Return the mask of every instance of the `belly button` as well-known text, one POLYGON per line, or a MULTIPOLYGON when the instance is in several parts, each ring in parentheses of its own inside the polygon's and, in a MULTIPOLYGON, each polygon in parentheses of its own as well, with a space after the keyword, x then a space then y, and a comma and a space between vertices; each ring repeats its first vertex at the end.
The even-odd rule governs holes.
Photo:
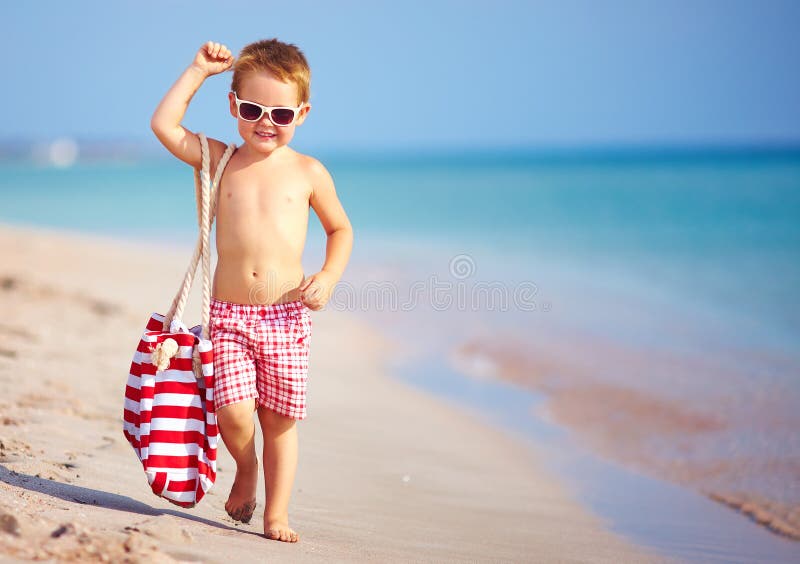
POLYGON ((257 276, 257 272, 253 272, 252 274, 255 278, 257 276))

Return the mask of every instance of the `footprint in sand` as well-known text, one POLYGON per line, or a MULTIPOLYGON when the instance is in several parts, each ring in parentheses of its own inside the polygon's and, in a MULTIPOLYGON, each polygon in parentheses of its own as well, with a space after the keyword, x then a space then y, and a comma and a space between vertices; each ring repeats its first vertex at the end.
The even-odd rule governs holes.
POLYGON ((11 455, 9 450, 7 450, 5 442, 1 439, 0 440, 0 462, 7 462, 12 461, 8 459, 11 455))
POLYGON ((87 304, 90 311, 102 317, 113 316, 120 314, 122 309, 119 305, 99 300, 86 298, 87 304))
POLYGON ((19 461, 26 456, 32 456, 33 452, 31 446, 23 441, 12 439, 0 439, 0 462, 15 462, 19 461))
POLYGON ((56 401, 56 398, 38 393, 30 393, 22 396, 17 400, 17 404, 19 407, 30 408, 41 408, 48 407, 56 401))
POLYGON ((182 543, 191 542, 193 539, 192 535, 188 529, 177 522, 175 517, 168 515, 163 515, 124 527, 126 531, 141 533, 161 540, 176 543, 182 543))
POLYGON ((0 357, 10 358, 12 359, 17 358, 17 351, 12 349, 0 348, 0 357))
POLYGON ((3 335, 5 337, 17 337, 24 340, 36 340, 37 338, 34 334, 24 328, 0 323, 0 335, 3 335))
POLYGON ((48 538, 41 546, 42 558, 38 554, 36 559, 45 559, 49 556, 59 561, 94 561, 113 562, 130 561, 143 562, 147 561, 156 562, 170 562, 175 561, 158 549, 154 543, 145 541, 132 533, 123 541, 76 522, 68 522, 54 527, 48 538))
POLYGON ((14 359, 18 357, 18 351, 15 349, 8 346, 12 341, 36 340, 34 336, 24 329, 5 324, 0 324, 0 335, 6 346, 0 347, 0 358, 14 359))
POLYGON ((119 315, 123 310, 122 305, 79 293, 70 293, 62 292, 54 287, 42 284, 37 285, 30 282, 24 281, 18 277, 11 275, 5 275, 0 278, 0 291, 13 292, 19 291, 25 289, 33 295, 40 298, 44 297, 51 298, 58 297, 67 299, 71 302, 82 303, 91 312, 99 316, 104 317, 119 315))
POLYGON ((0 532, 2 532, 16 536, 20 535, 19 534, 20 528, 19 523, 15 516, 10 513, 0 509, 0 532))
POLYGON ((103 436, 102 439, 104 443, 96 447, 96 449, 105 449, 109 448, 118 444, 118 440, 112 437, 108 436, 103 436))
POLYGON ((7 291, 12 291, 17 290, 20 286, 20 280, 14 276, 6 275, 1 277, 0 278, 0 290, 7 291))

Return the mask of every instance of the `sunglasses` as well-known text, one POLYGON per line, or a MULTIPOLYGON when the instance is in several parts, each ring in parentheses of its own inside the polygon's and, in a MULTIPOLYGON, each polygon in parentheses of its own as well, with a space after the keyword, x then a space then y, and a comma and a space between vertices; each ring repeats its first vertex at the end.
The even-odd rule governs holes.
POLYGON ((270 121, 277 126, 289 126, 294 122, 304 104, 303 102, 297 107, 271 107, 265 106, 249 101, 239 99, 235 91, 231 91, 234 93, 238 113, 240 118, 246 121, 253 122, 259 121, 266 112, 270 121))

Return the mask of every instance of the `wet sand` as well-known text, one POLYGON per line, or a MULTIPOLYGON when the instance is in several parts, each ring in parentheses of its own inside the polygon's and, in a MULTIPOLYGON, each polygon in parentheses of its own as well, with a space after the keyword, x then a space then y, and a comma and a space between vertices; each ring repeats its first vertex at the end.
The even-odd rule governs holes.
POLYGON ((769 355, 760 351, 710 351, 702 358, 687 354, 674 354, 626 346, 619 341, 575 333, 567 340, 555 333, 549 336, 537 333, 524 342, 512 335, 496 334, 492 341, 468 341, 453 350, 453 365, 463 373, 495 378, 545 394, 546 400, 533 416, 542 417, 573 430, 581 442, 600 455, 652 475, 691 488, 751 518, 756 523, 786 538, 800 540, 800 464, 795 443, 800 422, 796 392, 770 376, 773 366, 785 367, 791 362, 774 351, 769 355), (747 363, 760 358, 760 370, 755 370, 747 363))
MULTIPOLYGON (((133 351, 149 314, 166 310, 188 261, 189 249, 164 249, 61 232, 0 225, 0 554, 17 559, 171 562, 177 560, 222 561, 279 558, 294 561, 550 561, 641 562, 665 561, 609 531, 609 526, 580 505, 557 477, 544 472, 538 452, 475 420, 469 414, 388 377, 385 360, 403 349, 352 315, 334 311, 314 312, 308 419, 300 423, 300 461, 290 508, 291 524, 302 536, 294 545, 265 540, 262 533, 263 490, 258 491, 259 509, 250 525, 236 524, 226 516, 223 506, 236 469, 223 447, 220 452, 219 479, 209 495, 193 510, 182 510, 152 495, 137 459, 120 431, 123 391, 133 351)), ((188 307, 187 325, 199 320, 199 292, 194 288, 188 307)))

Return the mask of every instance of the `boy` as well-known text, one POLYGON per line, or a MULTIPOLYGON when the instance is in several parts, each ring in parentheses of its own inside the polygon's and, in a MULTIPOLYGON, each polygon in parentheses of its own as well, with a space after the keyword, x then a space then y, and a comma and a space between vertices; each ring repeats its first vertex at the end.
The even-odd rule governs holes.
MULTIPOLYGON (((257 410, 262 433, 265 488, 264 533, 270 539, 295 542, 300 538, 288 525, 288 506, 297 464, 297 420, 304 419, 309 343, 312 325, 309 310, 322 310, 343 273, 350 256, 353 238, 351 224, 337 197, 331 176, 320 162, 288 147, 297 126, 303 123, 309 111, 310 70, 302 52, 296 46, 271 39, 246 45, 235 62, 226 46, 209 41, 200 48, 193 61, 163 98, 151 119, 151 129, 171 154, 198 170, 201 166, 201 148, 198 136, 180 125, 191 98, 207 77, 234 68, 229 107, 244 143, 234 151, 221 177, 218 190, 216 246, 219 257, 213 280, 210 337, 214 344, 216 382, 214 390, 219 428, 224 442, 237 464, 236 478, 224 508, 235 521, 249 522, 255 509, 258 466, 254 440, 253 410, 257 410), (326 261, 321 270, 306 279, 301 263, 310 206, 314 209, 327 234, 326 261)), ((227 144, 209 137, 211 179, 227 144)))

